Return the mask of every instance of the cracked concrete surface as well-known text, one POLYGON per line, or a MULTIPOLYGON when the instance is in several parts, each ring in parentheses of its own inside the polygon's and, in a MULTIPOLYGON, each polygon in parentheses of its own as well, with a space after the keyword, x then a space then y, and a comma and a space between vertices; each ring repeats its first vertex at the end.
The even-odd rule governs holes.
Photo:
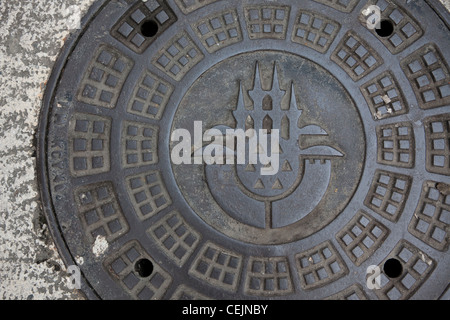
POLYGON ((33 144, 44 87, 60 49, 69 33, 65 15, 66 9, 71 5, 78 5, 84 13, 94 0, 0 0, 0 162, 0 299, 74 299, 80 297, 77 293, 68 289, 64 267, 50 238, 40 208, 37 182, 35 178, 35 150, 33 144))
MULTIPOLYGON (((37 182, 35 176, 35 153, 34 142, 43 91, 55 60, 69 32, 66 20, 65 9, 72 5, 77 5, 85 13, 94 0, 0 0, 0 299, 77 299, 81 298, 77 292, 68 289, 65 268, 49 235, 40 206, 37 182)), ((442 0, 449 9, 450 0, 442 0)))

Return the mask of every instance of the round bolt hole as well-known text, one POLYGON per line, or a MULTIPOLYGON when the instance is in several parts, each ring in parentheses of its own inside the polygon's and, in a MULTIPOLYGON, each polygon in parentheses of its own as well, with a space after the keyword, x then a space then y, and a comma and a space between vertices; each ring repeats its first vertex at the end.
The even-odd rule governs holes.
POLYGON ((145 278, 149 277, 153 272, 153 264, 150 260, 146 259, 141 259, 137 261, 135 265, 135 270, 139 275, 140 277, 145 278))
POLYGON ((403 268, 399 260, 395 259, 388 259, 384 264, 384 273, 390 278, 396 278, 400 276, 402 274, 403 268))
POLYGON ((147 20, 149 21, 145 21, 141 26, 141 32, 144 37, 154 37, 157 33, 159 29, 158 25, 155 21, 151 20, 147 20))
POLYGON ((380 23, 380 29, 375 28, 376 33, 381 37, 387 37, 391 36, 394 32, 394 25, 392 21, 388 20, 382 20, 380 23))

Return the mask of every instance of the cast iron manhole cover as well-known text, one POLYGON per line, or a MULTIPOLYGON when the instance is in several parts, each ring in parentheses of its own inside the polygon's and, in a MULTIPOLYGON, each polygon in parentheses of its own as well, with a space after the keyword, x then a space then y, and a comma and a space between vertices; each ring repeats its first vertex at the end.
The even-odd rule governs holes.
POLYGON ((82 30, 68 41, 48 84, 39 133, 39 165, 43 202, 52 233, 67 265, 78 265, 82 274, 83 290, 89 298, 142 299, 242 299, 265 298, 302 299, 402 299, 417 298, 436 299, 445 294, 449 279, 450 203, 450 94, 448 14, 438 1, 340 0, 292 1, 185 0, 109 1, 99 0, 85 17, 82 30))

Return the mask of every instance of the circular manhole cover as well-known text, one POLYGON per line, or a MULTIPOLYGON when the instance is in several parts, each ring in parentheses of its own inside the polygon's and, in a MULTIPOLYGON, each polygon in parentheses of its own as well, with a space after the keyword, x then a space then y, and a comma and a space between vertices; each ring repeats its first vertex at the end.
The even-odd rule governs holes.
POLYGON ((39 163, 42 198, 51 230, 65 263, 80 267, 83 290, 89 298, 185 299, 216 299, 291 298, 300 299, 346 298, 377 299, 439 298, 447 290, 449 270, 450 212, 450 94, 448 13, 435 1, 276 1, 123 0, 97 2, 84 19, 83 28, 67 42, 47 87, 39 134, 39 163))

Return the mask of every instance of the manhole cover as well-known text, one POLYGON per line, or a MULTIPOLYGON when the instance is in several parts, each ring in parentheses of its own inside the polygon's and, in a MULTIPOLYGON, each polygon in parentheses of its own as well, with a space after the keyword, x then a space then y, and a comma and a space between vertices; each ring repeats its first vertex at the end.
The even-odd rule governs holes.
POLYGON ((82 276, 82 289, 89 298, 118 299, 242 299, 265 298, 300 299, 379 299, 440 298, 446 291, 449 279, 450 203, 450 94, 448 13, 437 1, 308 1, 122 0, 97 2, 85 18, 81 32, 68 41, 47 87, 39 135, 39 166, 43 202, 53 236, 67 265, 79 266, 82 276))

